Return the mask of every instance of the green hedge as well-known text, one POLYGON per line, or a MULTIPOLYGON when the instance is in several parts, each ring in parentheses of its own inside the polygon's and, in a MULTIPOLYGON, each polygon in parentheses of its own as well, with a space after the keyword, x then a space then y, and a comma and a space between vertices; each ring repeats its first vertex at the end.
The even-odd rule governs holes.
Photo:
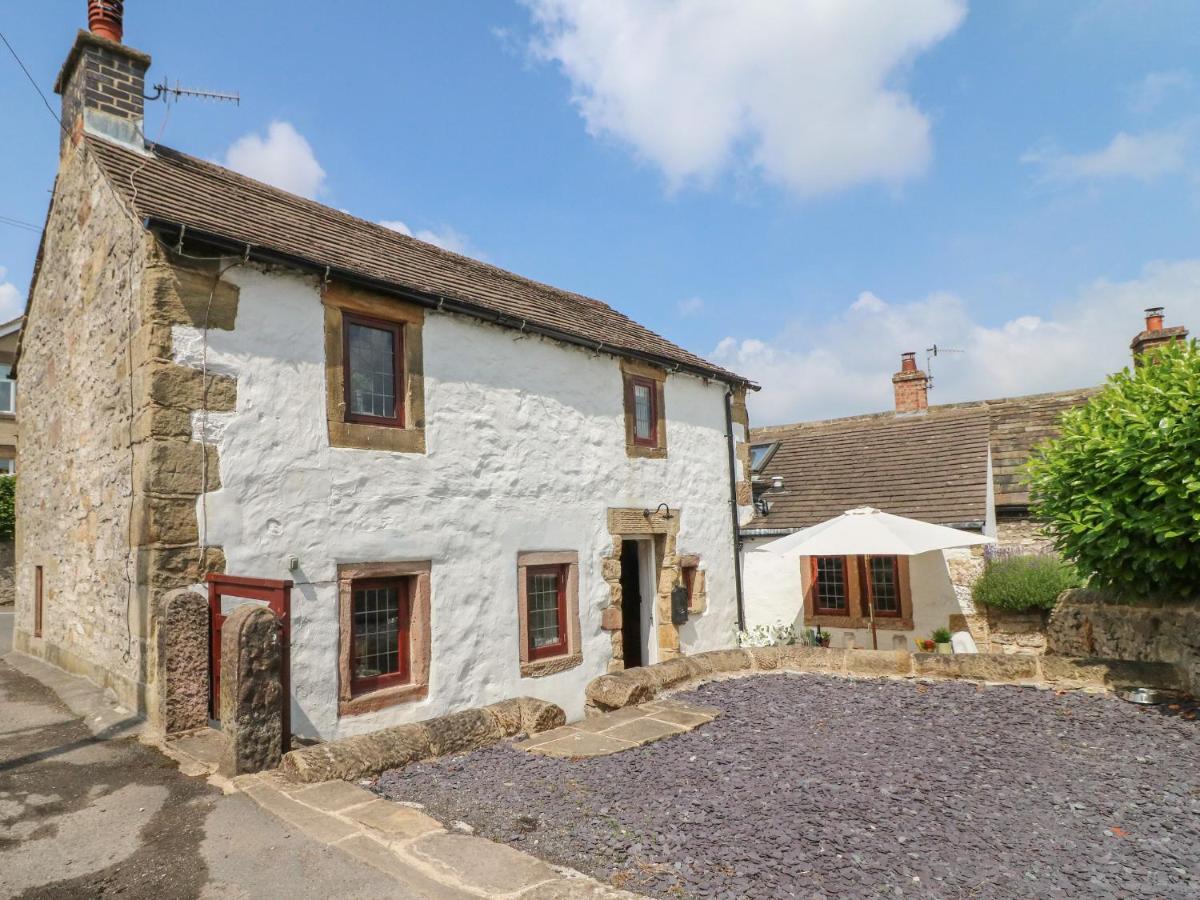
POLYGON ((14 535, 15 513, 15 494, 16 478, 11 476, 0 476, 0 540, 11 540, 14 535))
POLYGON ((1081 585, 1081 579, 1072 567, 1053 556, 1018 556, 991 562, 973 586, 972 595, 976 603, 1011 611, 1044 610, 1052 609, 1062 591, 1081 585))
POLYGON ((1098 586, 1131 598, 1159 595, 1200 600, 1200 351, 1193 342, 1169 345, 1151 351, 1145 365, 1113 375, 1100 393, 1063 416, 1060 437, 1039 449, 1028 466, 1034 514, 1045 523, 1060 554, 1098 586))

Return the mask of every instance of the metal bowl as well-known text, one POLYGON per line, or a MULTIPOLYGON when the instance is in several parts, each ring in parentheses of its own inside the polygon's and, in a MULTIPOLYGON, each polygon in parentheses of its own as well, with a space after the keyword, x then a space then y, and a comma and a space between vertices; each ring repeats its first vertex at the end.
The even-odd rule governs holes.
POLYGON ((1127 691, 1122 694, 1122 699, 1134 704, 1143 705, 1156 705, 1162 703, 1167 699, 1163 692, 1155 689, 1144 687, 1139 687, 1127 691))

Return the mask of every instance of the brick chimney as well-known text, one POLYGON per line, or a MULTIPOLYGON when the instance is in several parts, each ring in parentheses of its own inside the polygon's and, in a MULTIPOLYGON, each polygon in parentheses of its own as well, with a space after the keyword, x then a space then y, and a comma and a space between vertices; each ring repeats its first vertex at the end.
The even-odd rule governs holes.
POLYGON ((1145 309, 1145 329, 1134 338, 1130 345, 1135 366, 1143 365, 1143 354, 1157 347, 1176 341, 1186 340, 1189 331, 1183 326, 1164 327, 1164 309, 1160 306, 1145 309))
POLYGON ((915 352, 906 352, 902 354, 901 370, 893 375, 892 380, 894 387, 896 413, 901 414, 922 412, 928 408, 928 381, 926 373, 918 369, 915 360, 915 352))
POLYGON ((151 63, 150 56, 123 44, 123 0, 88 0, 89 31, 80 31, 56 81, 55 91, 62 96, 62 122, 64 129, 60 150, 64 154, 77 143, 84 131, 144 150, 143 128, 144 112, 144 76, 151 63))

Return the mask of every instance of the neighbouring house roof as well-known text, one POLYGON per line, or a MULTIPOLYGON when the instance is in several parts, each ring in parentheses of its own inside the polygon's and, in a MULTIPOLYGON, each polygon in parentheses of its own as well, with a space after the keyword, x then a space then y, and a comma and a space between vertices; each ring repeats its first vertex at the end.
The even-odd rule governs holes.
POLYGON ((501 325, 542 332, 614 354, 648 358, 670 369, 672 365, 729 383, 757 387, 745 379, 675 345, 600 301, 523 278, 500 268, 447 251, 398 232, 267 185, 223 168, 157 144, 148 155, 87 135, 87 146, 128 204, 151 226, 185 226, 188 235, 221 239, 233 246, 250 245, 254 250, 323 270, 328 267, 333 276, 359 280, 376 287, 417 294, 429 301, 446 301, 446 308, 477 315, 501 325))
POLYGON ((1062 412, 1085 401, 1099 389, 1089 389, 935 406, 920 414, 899 416, 891 412, 845 418, 751 429, 752 444, 779 443, 758 477, 769 486, 774 476, 783 477, 783 491, 766 490, 762 496, 771 503, 768 516, 757 515, 744 530, 803 528, 861 505, 872 506, 891 513, 945 525, 982 525, 987 519, 987 467, 990 448, 996 510, 1024 513, 1030 499, 1020 471, 1036 445, 1055 435, 1062 412))
POLYGON ((24 316, 20 315, 6 322, 0 323, 0 338, 6 337, 21 330, 24 316))

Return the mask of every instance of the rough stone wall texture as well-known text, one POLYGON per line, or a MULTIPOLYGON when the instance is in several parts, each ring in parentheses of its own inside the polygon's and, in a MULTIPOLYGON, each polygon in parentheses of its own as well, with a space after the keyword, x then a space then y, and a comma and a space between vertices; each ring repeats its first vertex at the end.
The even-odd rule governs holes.
POLYGON ((281 624, 275 614, 267 608, 248 604, 236 608, 227 618, 221 629, 220 706, 222 729, 228 739, 219 766, 222 773, 229 776, 256 772, 277 767, 282 756, 283 725, 282 658, 281 624))
POLYGON ((217 283, 218 263, 195 263, 171 258, 124 208, 87 154, 75 148, 64 156, 56 183, 40 266, 22 340, 18 379, 25 436, 20 449, 17 497, 17 647, 113 689, 123 703, 156 719, 152 623, 158 602, 168 591, 203 581, 205 573, 225 568, 220 549, 198 547, 197 497, 219 486, 217 450, 194 442, 192 419, 196 409, 231 410, 236 402, 236 383, 227 376, 212 374, 204 381, 200 372, 173 362, 173 329, 179 325, 232 329, 237 307, 237 288, 217 283), (32 638, 34 567, 44 567, 43 637, 32 638))
POLYGON ((15 545, 12 539, 0 542, 0 606, 12 605, 15 601, 15 584, 14 579, 15 545))
POLYGON ((1052 551, 1052 542, 1040 533, 1041 523, 1029 518, 1015 518, 997 520, 997 535, 998 545, 1005 553, 1048 553, 1052 551))
POLYGON ((1151 601, 1134 604, 1121 603, 1099 592, 1079 589, 1064 593, 1050 618, 1048 629, 1048 647, 1052 653, 1082 656, 1104 656, 1128 660, 1165 662, 1177 665, 1187 674, 1191 692, 1200 696, 1200 608, 1194 603, 1151 601))
POLYGON ((206 726, 208 722, 209 684, 209 613, 207 597, 187 589, 180 589, 169 593, 160 599, 154 624, 156 655, 157 725, 163 734, 174 734, 206 726))
POLYGON ((136 402, 131 396, 130 368, 135 359, 134 342, 145 322, 140 293, 149 238, 120 207, 93 162, 76 149, 63 157, 45 233, 39 272, 29 308, 17 369, 23 429, 16 500, 17 586, 16 647, 112 688, 124 704, 141 709, 146 671, 147 612, 137 592, 138 576, 129 553, 135 462, 130 446, 130 425, 136 402), (34 567, 44 567, 43 639, 32 638, 34 567))
POLYGON ((980 653, 1001 654, 1024 654, 1039 655, 1045 653, 1048 648, 1046 631, 1047 615, 1042 611, 1018 612, 982 607, 975 613, 952 619, 951 630, 969 630, 980 653))

